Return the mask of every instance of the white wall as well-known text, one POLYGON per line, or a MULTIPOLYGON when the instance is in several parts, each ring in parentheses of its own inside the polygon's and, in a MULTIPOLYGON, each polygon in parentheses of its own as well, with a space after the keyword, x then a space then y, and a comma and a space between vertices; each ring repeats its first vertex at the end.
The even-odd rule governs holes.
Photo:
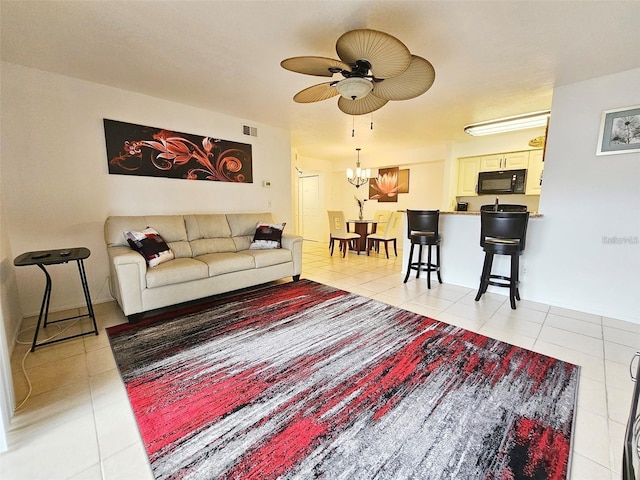
MULTIPOLYGON (((15 344, 13 340, 17 337, 18 324, 16 320, 20 318, 20 309, 16 281, 13 264, 13 256, 9 245, 3 197, 4 189, 0 189, 0 452, 7 450, 7 434, 10 422, 10 418, 15 406, 11 371, 10 356, 15 344)), ((1 180, 1 170, 0 168, 0 182, 1 180)))
MULTIPOLYGON (((108 215, 160 214, 214 212, 271 211, 279 221, 292 222, 290 135, 288 131, 261 124, 155 98, 2 62, 1 125, 2 190, 10 250, 14 256, 30 250, 85 246, 92 251, 91 257, 85 262, 92 298, 96 303, 110 298, 106 283, 108 268, 103 236, 103 222, 108 215), (102 118, 112 119, 252 144, 254 184, 240 184, 116 175, 108 175, 102 118), (242 135, 242 124, 258 127, 258 138, 242 135), (271 188, 262 187, 262 180, 271 180, 271 188)), ((76 267, 51 266, 53 281, 52 310, 82 305, 83 298, 76 267)), ((33 266, 15 269, 22 315, 38 314, 44 284, 42 272, 33 266)))
POLYGON ((640 195, 640 153, 599 156, 595 155, 602 111, 622 107, 640 104, 640 68, 555 89, 546 154, 543 192, 540 202, 540 211, 544 214, 535 242, 527 243, 527 256, 531 247, 537 261, 531 267, 528 290, 530 297, 544 302, 640 323, 640 195), (628 243, 604 243, 605 236, 631 239, 628 243))

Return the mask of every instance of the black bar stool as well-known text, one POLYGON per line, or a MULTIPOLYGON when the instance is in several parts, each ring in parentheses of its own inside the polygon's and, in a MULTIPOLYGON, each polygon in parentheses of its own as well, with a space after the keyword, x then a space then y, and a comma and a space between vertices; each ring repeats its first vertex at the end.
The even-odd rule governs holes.
POLYGON ((485 252, 485 258, 478 292, 475 298, 477 302, 487 290, 488 285, 510 288, 509 294, 511 309, 516 309, 515 299, 520 300, 518 287, 519 283, 519 257, 525 249, 526 233, 529 216, 529 212, 505 212, 481 211, 481 227, 480 244, 485 252), (493 260, 495 254, 502 255, 510 255, 511 261, 510 276, 491 275, 493 260))
POLYGON ((495 204, 489 204, 481 206, 480 211, 488 211, 509 212, 527 212, 527 205, 511 204, 495 204))
POLYGON ((439 210, 407 210, 407 217, 408 237, 411 242, 407 272, 404 281, 406 283, 410 275, 411 270, 417 270, 416 278, 420 278, 420 271, 427 271, 427 287, 431 289, 431 272, 436 272, 439 283, 442 284, 440 269, 440 244, 441 238, 439 232, 439 210), (412 262, 415 244, 419 245, 418 262, 412 262), (428 252, 427 263, 422 262, 422 258, 423 246, 427 246, 428 252), (436 263, 432 263, 432 246, 436 246, 436 263))

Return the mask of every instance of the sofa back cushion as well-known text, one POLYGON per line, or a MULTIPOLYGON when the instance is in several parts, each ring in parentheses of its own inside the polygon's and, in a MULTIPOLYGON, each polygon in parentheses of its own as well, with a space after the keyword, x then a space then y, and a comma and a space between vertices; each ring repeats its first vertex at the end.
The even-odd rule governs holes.
POLYGON ((225 214, 200 214, 198 215, 185 215, 185 222, 188 238, 191 244, 192 252, 194 257, 211 253, 236 252, 236 247, 231 237, 231 230, 225 214))
POLYGON ((183 215, 152 215, 150 216, 111 216, 106 219, 104 229, 105 241, 108 247, 115 246, 128 246, 124 233, 128 231, 141 231, 149 227, 155 229, 168 245, 176 258, 191 257, 192 251, 188 239, 183 215))
POLYGON ((231 232, 232 237, 235 244, 236 251, 248 250, 255 234, 258 223, 274 223, 272 214, 269 212, 264 213, 235 213, 226 215, 231 232))

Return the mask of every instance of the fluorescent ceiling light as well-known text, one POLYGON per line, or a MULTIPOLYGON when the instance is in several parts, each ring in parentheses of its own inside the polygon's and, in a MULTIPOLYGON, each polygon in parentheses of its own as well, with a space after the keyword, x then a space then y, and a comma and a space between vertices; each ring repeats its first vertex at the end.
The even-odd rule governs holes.
POLYGON ((464 131, 468 134, 475 136, 494 134, 520 130, 532 128, 541 127, 546 125, 550 114, 549 110, 520 115, 483 122, 468 125, 464 127, 464 131))

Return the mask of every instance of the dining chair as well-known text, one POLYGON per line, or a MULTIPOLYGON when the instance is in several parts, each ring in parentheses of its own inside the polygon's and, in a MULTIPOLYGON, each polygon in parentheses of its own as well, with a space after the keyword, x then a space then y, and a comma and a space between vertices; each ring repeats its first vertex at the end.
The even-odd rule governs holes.
POLYGON ((362 237, 360 234, 348 232, 345 216, 343 211, 328 211, 329 222, 330 226, 330 247, 332 257, 334 249, 334 244, 336 240, 340 243, 340 248, 342 251, 344 258, 349 245, 355 248, 354 242, 362 237))
POLYGON ((380 234, 384 234, 387 227, 387 224, 392 213, 392 211, 388 210, 376 210, 373 219, 374 222, 377 222, 376 229, 373 233, 380 234))
POLYGON ((375 233, 367 235, 367 244, 366 248, 368 256, 372 247, 376 246, 376 251, 379 252, 379 246, 380 242, 384 242, 386 256, 387 260, 389 258, 388 247, 388 242, 393 242, 395 256, 397 257, 397 239, 402 223, 401 221, 402 217, 402 212, 391 212, 387 222, 385 231, 382 233, 375 233))

